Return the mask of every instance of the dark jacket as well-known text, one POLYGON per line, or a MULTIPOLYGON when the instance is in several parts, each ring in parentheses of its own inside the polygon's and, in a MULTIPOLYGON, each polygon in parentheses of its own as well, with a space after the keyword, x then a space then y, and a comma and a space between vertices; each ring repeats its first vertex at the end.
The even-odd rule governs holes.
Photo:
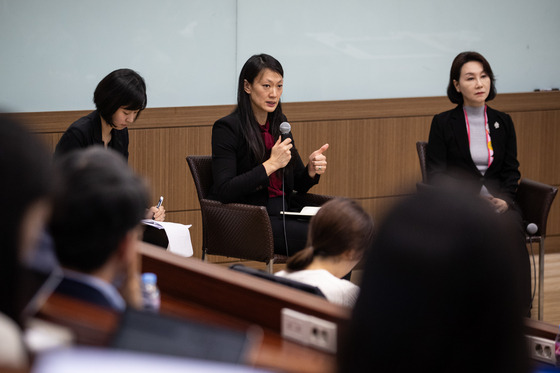
MULTIPOLYGON (((241 131, 242 122, 236 112, 216 121, 212 130, 212 159, 213 179, 214 183, 209 197, 227 204, 233 202, 267 206, 269 179, 262 163, 255 160, 241 131)), ((312 178, 308 175, 307 168, 303 163, 293 142, 292 160, 285 170, 285 192, 288 196, 294 192, 305 193, 314 185, 318 183, 319 176, 312 178)))
POLYGON ((462 105, 458 105, 455 109, 435 115, 432 121, 427 151, 427 166, 429 182, 433 184, 443 183, 451 179, 463 185, 467 185, 478 191, 484 185, 493 196, 505 200, 509 206, 513 204, 520 176, 519 164, 517 157, 516 135, 511 117, 507 114, 487 107, 488 124, 494 152, 494 160, 483 176, 480 172, 471 158, 465 118, 462 105))
MULTIPOLYGON (((75 149, 84 148, 95 145, 104 145, 102 138, 101 121, 100 115, 96 110, 89 114, 75 121, 65 132, 57 144, 55 151, 55 156, 62 155, 75 149)), ((116 151, 124 156, 128 161, 129 151, 128 153, 129 139, 128 128, 120 130, 113 129, 111 133, 112 137, 107 147, 116 151)))
POLYGON ((65 276, 55 290, 56 293, 77 299, 106 308, 115 310, 119 310, 117 306, 104 294, 98 289, 83 282, 66 277, 65 276))

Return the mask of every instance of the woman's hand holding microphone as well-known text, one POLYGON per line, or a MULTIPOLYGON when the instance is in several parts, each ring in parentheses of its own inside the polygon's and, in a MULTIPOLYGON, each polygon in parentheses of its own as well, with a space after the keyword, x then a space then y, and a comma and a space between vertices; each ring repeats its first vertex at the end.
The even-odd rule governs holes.
POLYGON ((287 138, 282 142, 280 136, 271 150, 271 154, 269 159, 263 163, 268 176, 269 176, 273 173, 279 169, 284 168, 289 162, 291 158, 291 149, 293 146, 291 138, 287 138))

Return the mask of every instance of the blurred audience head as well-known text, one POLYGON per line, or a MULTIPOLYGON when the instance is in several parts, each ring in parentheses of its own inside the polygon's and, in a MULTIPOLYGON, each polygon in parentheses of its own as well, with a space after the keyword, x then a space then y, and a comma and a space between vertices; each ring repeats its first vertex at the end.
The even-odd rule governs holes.
POLYGON ((438 190, 417 194, 398 204, 381 223, 366 261, 360 294, 354 309, 350 327, 339 353, 339 372, 356 372, 374 368, 380 371, 402 372, 414 370, 437 372, 527 372, 527 353, 523 332, 523 318, 524 310, 518 290, 517 277, 519 265, 515 260, 507 231, 485 201, 477 197, 438 190))
POLYGON ((58 159, 55 164, 56 190, 54 194, 54 208, 50 226, 59 262, 64 267, 86 273, 92 273, 102 267, 120 249, 124 238, 131 232, 136 229, 144 217, 147 204, 147 190, 143 181, 128 166, 125 159, 113 150, 95 146, 71 152, 58 159))
POLYGON ((287 271, 296 271, 305 269, 316 258, 340 258, 344 256, 349 260, 357 264, 366 250, 370 248, 373 237, 373 221, 370 215, 355 201, 347 198, 335 198, 322 205, 316 215, 311 219, 309 227, 306 248, 296 254, 288 260, 287 271))
POLYGON ((32 252, 49 216, 50 210, 51 175, 49 154, 44 146, 35 135, 30 134, 23 126, 7 118, 4 114, 0 114, 0 172, 2 179, 0 183, 0 194, 4 200, 3 205, 5 217, 0 227, 0 236, 2 240, 0 254, 0 311, 18 322, 20 314, 19 305, 17 300, 19 287, 24 279, 19 278, 19 265, 25 262, 32 252))

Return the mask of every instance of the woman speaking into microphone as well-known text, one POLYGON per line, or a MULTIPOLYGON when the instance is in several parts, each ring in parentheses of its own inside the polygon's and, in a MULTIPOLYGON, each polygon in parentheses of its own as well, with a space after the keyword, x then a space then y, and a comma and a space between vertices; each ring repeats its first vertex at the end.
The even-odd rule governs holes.
POLYGON ((327 162, 324 152, 328 149, 328 143, 310 154, 308 164, 305 166, 296 148, 285 116, 282 112, 280 100, 283 90, 283 68, 275 58, 266 54, 251 56, 244 65, 239 77, 236 108, 231 114, 215 122, 212 131, 212 163, 214 183, 211 192, 210 198, 226 203, 241 203, 266 206, 271 222, 276 253, 291 256, 305 247, 308 222, 288 218, 285 222, 287 243, 285 242, 283 222, 280 211, 284 210, 283 201, 287 204, 285 210, 289 210, 290 196, 293 192, 304 193, 319 181, 320 175, 326 172, 327 162))

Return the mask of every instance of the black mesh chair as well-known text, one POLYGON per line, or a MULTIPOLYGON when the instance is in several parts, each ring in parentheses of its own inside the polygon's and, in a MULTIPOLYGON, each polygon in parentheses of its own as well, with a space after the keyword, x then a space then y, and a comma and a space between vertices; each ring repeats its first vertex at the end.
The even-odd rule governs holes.
POLYGON ((532 223, 536 225, 537 231, 527 235, 526 240, 528 243, 539 242, 539 262, 538 299, 538 319, 543 320, 544 302, 544 267, 545 241, 548 217, 550 209, 558 190, 557 188, 546 184, 527 179, 521 179, 517 192, 516 202, 519 206, 522 212, 523 218, 528 224, 532 223))
MULTIPOLYGON (((521 210, 523 219, 528 225, 532 223, 536 225, 537 231, 531 234, 527 233, 526 239, 526 243, 539 242, 539 257, 538 304, 538 319, 543 320, 544 290, 544 256, 545 252, 544 245, 549 212, 558 190, 557 188, 546 184, 523 178, 520 181, 517 192, 516 201, 521 210)), ((422 183, 417 184, 419 190, 428 183, 428 179, 426 162, 427 146, 427 142, 418 141, 416 145, 422 176, 422 183)))
MULTIPOLYGON (((284 263, 288 257, 274 253, 273 233, 266 207, 235 203, 224 204, 218 201, 208 199, 208 194, 213 183, 212 166, 211 156, 199 155, 191 155, 186 158, 195 184, 201 209, 203 228, 203 249, 202 259, 204 260, 207 254, 231 257, 267 263, 268 272, 273 273, 273 263, 284 263)), ((333 197, 307 193, 299 196, 301 204, 311 206, 319 206, 333 197)))

